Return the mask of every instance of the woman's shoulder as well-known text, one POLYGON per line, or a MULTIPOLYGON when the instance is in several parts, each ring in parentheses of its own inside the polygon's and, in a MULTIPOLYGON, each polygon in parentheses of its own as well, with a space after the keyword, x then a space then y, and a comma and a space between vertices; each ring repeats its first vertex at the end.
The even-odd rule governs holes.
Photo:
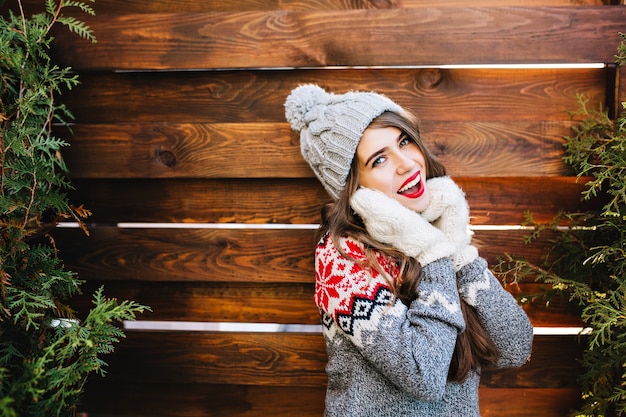
MULTIPOLYGON (((368 270, 372 269, 366 252, 364 243, 350 236, 342 236, 336 239, 327 234, 319 240, 316 250, 316 258, 343 262, 355 265, 368 270)), ((397 274, 397 261, 380 251, 374 249, 370 249, 370 259, 375 258, 379 266, 388 273, 392 275, 397 274)))
POLYGON ((351 237, 342 237, 335 242, 330 237, 326 236, 320 240, 316 251, 315 264, 316 285, 315 294, 315 302, 320 310, 337 321, 339 317, 349 317, 355 305, 361 306, 365 303, 373 305, 386 305, 391 302, 394 292, 392 282, 397 277, 397 267, 395 262, 387 260, 380 252, 373 253, 379 264, 379 269, 371 266, 362 243, 351 237))
POLYGON ((366 257, 363 244, 351 237, 347 236, 343 236, 337 239, 333 239, 328 233, 319 240, 316 250, 316 256, 318 257, 322 256, 328 258, 346 258, 357 263, 365 261, 366 257))

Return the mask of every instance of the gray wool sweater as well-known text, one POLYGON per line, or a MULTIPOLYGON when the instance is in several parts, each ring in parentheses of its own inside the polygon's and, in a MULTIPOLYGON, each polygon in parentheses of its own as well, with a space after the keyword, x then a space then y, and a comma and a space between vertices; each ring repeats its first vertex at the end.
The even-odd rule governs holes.
MULTIPOLYGON (((476 308, 483 325, 499 349, 500 357, 496 367, 516 367, 526 363, 530 356, 533 333, 531 325, 525 313, 488 270, 486 262, 480 257, 456 273, 450 260, 443 258, 424 266, 417 299, 408 307, 395 297, 386 278, 353 260, 366 260, 359 243, 348 239, 341 240, 341 248, 353 259, 347 259, 338 252, 327 236, 317 246, 315 258, 316 280, 315 301, 320 311, 328 357, 327 368, 328 382, 325 413, 327 417, 443 416, 450 417, 480 417, 478 402, 479 375, 473 373, 462 383, 447 382, 448 369, 458 333, 464 331, 465 325, 460 308, 460 295, 476 308)), ((380 256, 379 261, 390 279, 395 279, 399 272, 396 265, 380 256)))

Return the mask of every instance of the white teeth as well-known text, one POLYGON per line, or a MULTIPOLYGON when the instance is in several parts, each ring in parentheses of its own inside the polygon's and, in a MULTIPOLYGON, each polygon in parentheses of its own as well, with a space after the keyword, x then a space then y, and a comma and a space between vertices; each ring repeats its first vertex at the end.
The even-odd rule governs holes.
POLYGON ((420 183, 421 179, 421 176, 418 175, 416 178, 401 189, 397 192, 402 193, 415 186, 420 183))

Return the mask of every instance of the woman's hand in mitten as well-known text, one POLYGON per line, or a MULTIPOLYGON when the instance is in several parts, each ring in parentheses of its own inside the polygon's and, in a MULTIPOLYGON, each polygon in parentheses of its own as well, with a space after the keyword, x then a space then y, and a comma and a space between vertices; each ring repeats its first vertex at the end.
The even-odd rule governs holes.
POLYGON ((426 186, 431 196, 431 201, 428 207, 420 214, 443 232, 446 237, 455 247, 455 252, 451 259, 457 271, 465 265, 471 262, 479 255, 475 246, 471 245, 471 239, 472 233, 469 228, 469 207, 463 192, 450 177, 434 177, 426 181, 426 186))
POLYGON ((391 246, 399 250, 406 255, 416 258, 422 265, 426 265, 435 260, 446 257, 450 257, 454 252, 454 248, 442 232, 432 225, 418 213, 404 206, 399 202, 389 197, 380 191, 361 187, 353 195, 350 202, 351 207, 363 220, 367 230, 374 239, 391 246))

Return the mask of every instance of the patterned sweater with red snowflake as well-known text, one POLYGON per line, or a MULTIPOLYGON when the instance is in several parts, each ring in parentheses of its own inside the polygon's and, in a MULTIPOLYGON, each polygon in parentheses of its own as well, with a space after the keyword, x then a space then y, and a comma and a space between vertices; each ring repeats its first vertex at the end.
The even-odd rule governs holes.
MULTIPOLYGON (((500 356, 497 366, 507 367, 520 366, 528 360, 532 342, 532 327, 526 315, 488 270, 486 262, 480 257, 460 270, 456 279, 452 262, 445 258, 424 266, 416 298, 408 307, 395 297, 387 280, 375 271, 356 262, 366 260, 360 244, 348 238, 341 241, 341 247, 351 259, 342 256, 327 236, 318 245, 315 256, 316 284, 315 302, 320 310, 328 357, 327 372, 328 378, 325 417, 373 416, 480 417, 478 402, 479 375, 473 373, 462 383, 447 382, 448 369, 458 333, 464 331, 465 325, 460 308, 459 292, 471 299, 485 328, 499 348, 500 356)), ((396 279, 399 272, 396 263, 379 255, 378 260, 390 279, 396 279)))

